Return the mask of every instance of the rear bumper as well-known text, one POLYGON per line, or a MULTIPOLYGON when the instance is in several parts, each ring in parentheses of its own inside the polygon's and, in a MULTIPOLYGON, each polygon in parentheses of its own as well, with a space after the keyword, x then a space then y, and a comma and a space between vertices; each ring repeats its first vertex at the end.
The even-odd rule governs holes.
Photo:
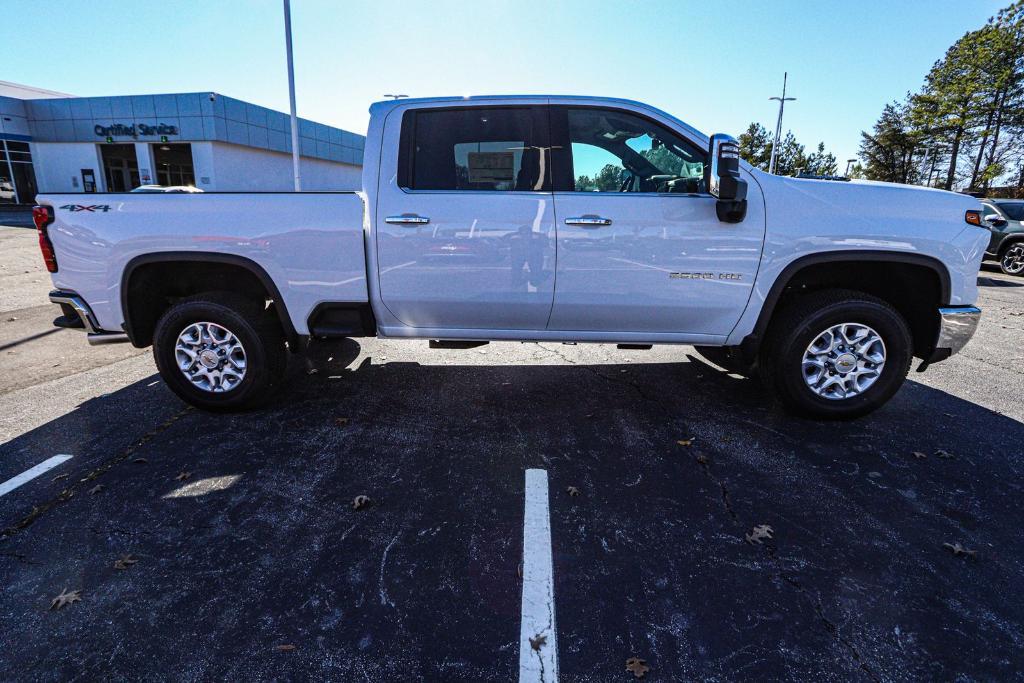
POLYGON ((115 332, 104 330, 100 328, 92 311, 86 302, 77 293, 61 290, 50 291, 49 298, 51 302, 60 306, 63 314, 54 321, 55 326, 72 329, 81 329, 86 332, 89 343, 93 345, 128 342, 128 336, 123 332, 115 332))
POLYGON ((932 354, 918 367, 918 371, 922 372, 932 363, 939 362, 946 359, 962 350, 975 334, 982 313, 980 309, 974 306, 960 306, 956 307, 944 307, 939 309, 940 325, 932 354))

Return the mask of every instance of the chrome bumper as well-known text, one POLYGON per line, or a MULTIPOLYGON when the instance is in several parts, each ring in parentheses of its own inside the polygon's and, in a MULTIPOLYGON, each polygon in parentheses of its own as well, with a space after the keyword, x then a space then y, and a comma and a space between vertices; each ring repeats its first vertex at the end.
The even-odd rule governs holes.
POLYGON ((93 313, 86 302, 76 293, 56 290, 49 293, 49 298, 52 303, 59 305, 69 307, 82 323, 82 329, 86 332, 88 342, 92 345, 129 342, 128 336, 123 332, 112 332, 101 329, 98 324, 93 313))
POLYGON ((949 349, 949 355, 957 354, 968 343, 975 333, 981 317, 981 310, 973 306, 955 307, 940 308, 939 312, 941 320, 938 336, 935 346, 936 350, 949 349))

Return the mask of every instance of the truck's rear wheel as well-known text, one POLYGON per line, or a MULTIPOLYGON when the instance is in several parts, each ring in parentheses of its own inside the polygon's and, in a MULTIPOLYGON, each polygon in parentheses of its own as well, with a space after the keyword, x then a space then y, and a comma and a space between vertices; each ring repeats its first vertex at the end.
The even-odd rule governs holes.
POLYGON ((828 290, 803 297, 784 309, 772 323, 761 357, 762 378, 786 407, 796 413, 820 418, 847 419, 865 415, 887 402, 901 386, 908 372, 912 356, 912 337, 907 323, 893 307, 881 300, 864 293, 844 290, 828 290))
POLYGON ((287 360, 284 338, 279 324, 269 311, 263 310, 257 303, 231 293, 208 293, 182 300, 168 309, 158 321, 154 334, 154 355, 160 374, 170 389, 186 402, 206 410, 222 412, 245 410, 262 404, 282 382, 287 360))

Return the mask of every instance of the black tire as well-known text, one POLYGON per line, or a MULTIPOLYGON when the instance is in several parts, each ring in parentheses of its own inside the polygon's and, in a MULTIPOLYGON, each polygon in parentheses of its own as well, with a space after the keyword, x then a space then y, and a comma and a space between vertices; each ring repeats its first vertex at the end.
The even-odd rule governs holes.
POLYGON ((258 303, 236 294, 215 292, 201 294, 181 300, 170 307, 158 320, 154 334, 153 353, 159 372, 169 388, 185 402, 202 409, 214 412, 231 412, 247 410, 262 405, 283 382, 287 361, 287 353, 281 325, 271 311, 262 309, 258 303), (200 322, 214 323, 233 333, 245 350, 245 372, 241 382, 228 390, 217 393, 202 389, 187 378, 176 361, 175 346, 179 336, 188 326, 200 322))
POLYGON ((1014 241, 1003 247, 1000 251, 998 259, 1000 270, 1005 274, 1015 276, 1021 276, 1024 272, 1024 241, 1014 241))
POLYGON ((700 356, 730 373, 740 375, 748 378, 753 376, 753 370, 745 363, 737 357, 738 349, 734 347, 694 346, 694 348, 700 356))
POLYGON ((850 419, 866 415, 886 403, 900 388, 908 373, 913 353, 912 337, 906 321, 892 306, 882 300, 862 292, 847 290, 826 290, 803 296, 787 306, 774 317, 761 352, 760 364, 761 376, 767 387, 775 393, 785 408, 799 415, 828 419, 850 419), (829 327, 849 322, 865 325, 875 330, 885 346, 885 362, 878 378, 858 395, 840 399, 822 397, 810 388, 804 378, 802 364, 804 354, 812 342, 829 327))

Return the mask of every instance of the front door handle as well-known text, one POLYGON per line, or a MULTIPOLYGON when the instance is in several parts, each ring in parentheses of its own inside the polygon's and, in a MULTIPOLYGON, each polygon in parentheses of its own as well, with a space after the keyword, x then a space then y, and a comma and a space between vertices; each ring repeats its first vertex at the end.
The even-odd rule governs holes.
POLYGON ((601 217, 594 215, 584 215, 584 216, 565 218, 565 225, 574 225, 586 227, 599 227, 611 225, 612 223, 611 219, 601 217))
POLYGON ((403 214, 396 216, 389 216, 385 218, 385 222, 389 224, 418 225, 428 224, 430 221, 429 217, 424 217, 414 214, 403 214))

